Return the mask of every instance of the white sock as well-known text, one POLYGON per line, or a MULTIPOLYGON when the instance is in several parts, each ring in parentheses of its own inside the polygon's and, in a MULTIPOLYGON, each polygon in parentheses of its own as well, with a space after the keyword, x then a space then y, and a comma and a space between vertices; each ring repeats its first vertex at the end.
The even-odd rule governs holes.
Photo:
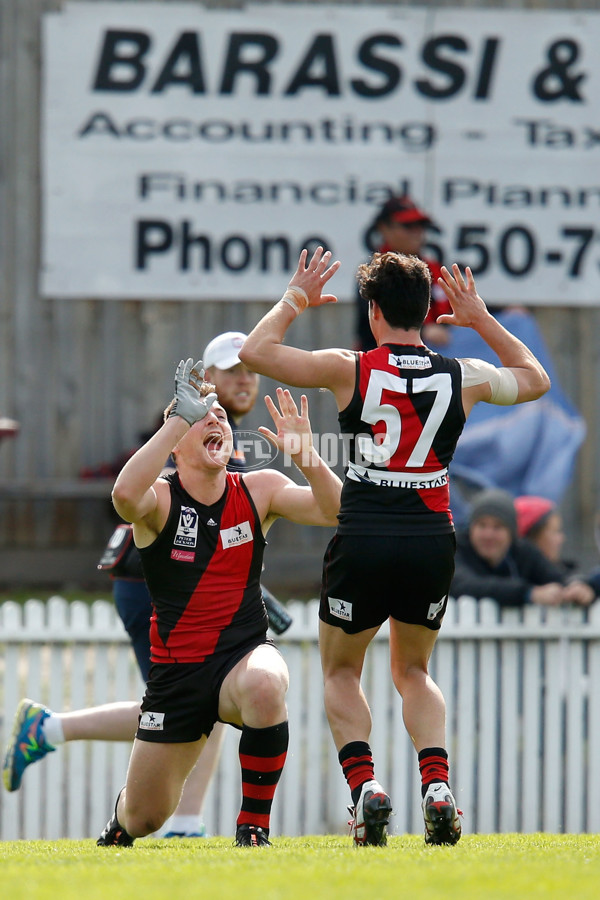
POLYGON ((52 714, 43 721, 42 729, 45 741, 52 746, 55 747, 65 742, 62 723, 61 719, 56 715, 52 714))
POLYGON ((169 825, 169 830, 175 832, 187 834, 195 834, 200 832, 203 826, 201 815, 172 815, 169 825))

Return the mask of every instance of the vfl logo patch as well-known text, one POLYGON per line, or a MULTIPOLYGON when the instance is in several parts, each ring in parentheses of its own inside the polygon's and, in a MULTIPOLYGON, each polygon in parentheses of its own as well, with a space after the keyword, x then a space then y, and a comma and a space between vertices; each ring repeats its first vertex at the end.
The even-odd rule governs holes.
POLYGON ((189 562, 194 562, 195 558, 195 551, 190 551, 180 550, 173 548, 171 551, 170 558, 176 561, 189 562))
POLYGON ((446 599, 444 596, 438 603, 431 603, 427 615, 427 619, 431 621, 435 620, 439 614, 443 610, 446 599))
POLYGON ((220 535, 223 549, 227 549, 242 544, 249 542, 253 540, 253 536, 249 520, 229 528, 221 530, 220 535))
POLYGON ((141 729, 153 731, 160 731, 164 730, 164 713, 158 713, 146 711, 147 712, 142 713, 139 724, 139 728, 141 729))
POLYGON ((347 621, 352 621, 352 603, 328 596, 329 609, 331 615, 347 621))
POLYGON ((176 534, 174 540, 174 546, 188 547, 195 548, 197 545, 198 523, 198 517, 196 511, 192 508, 181 506, 180 518, 176 534))
POLYGON ((432 362, 428 357, 412 356, 399 355, 390 353, 388 359, 388 364, 394 366, 401 368, 414 369, 427 369, 432 367, 432 362))

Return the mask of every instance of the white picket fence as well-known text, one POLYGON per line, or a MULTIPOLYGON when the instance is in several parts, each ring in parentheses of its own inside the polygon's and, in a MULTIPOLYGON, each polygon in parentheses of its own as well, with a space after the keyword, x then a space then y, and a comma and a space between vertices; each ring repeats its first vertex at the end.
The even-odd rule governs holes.
MULTIPOLYGON (((464 814, 464 832, 600 832, 600 780, 596 772, 600 743, 600 602, 589 610, 528 608, 501 612, 493 601, 452 600, 432 659, 432 671, 447 701, 447 728, 453 788, 464 814)), ((17 702, 25 695, 41 701, 58 711, 141 697, 142 687, 126 635, 111 603, 100 601, 91 606, 55 597, 46 604, 32 599, 22 607, 9 601, 0 608, 0 702, 3 745, 7 740, 17 702)), ((273 809, 272 834, 296 835, 346 832, 348 793, 323 711, 321 673, 317 642, 317 602, 288 604, 294 624, 278 641, 290 669, 290 748, 273 809)), ((74 742, 63 746, 27 770, 21 790, 13 795, 0 790, 0 838, 6 840, 96 837, 111 813, 116 795, 124 782, 130 746, 124 743, 74 742)), ((378 778, 391 795, 395 811, 390 833, 421 833, 422 823, 416 755, 402 724, 401 702, 391 684, 385 627, 370 648, 363 683, 373 711, 372 743, 378 778)), ((241 795, 237 746, 240 732, 229 728, 220 765, 206 800, 204 817, 210 833, 232 835, 241 795)))

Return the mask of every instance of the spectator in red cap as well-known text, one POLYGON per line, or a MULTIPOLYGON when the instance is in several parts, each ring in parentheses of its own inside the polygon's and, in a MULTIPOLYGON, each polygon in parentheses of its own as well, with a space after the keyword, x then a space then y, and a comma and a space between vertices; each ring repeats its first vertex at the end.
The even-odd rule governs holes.
POLYGON ((518 534, 534 543, 549 560, 555 563, 560 563, 562 547, 565 539, 561 516, 554 502, 543 497, 526 495, 516 498, 514 502, 517 515, 517 522, 518 534))
MULTIPOLYGON (((390 251, 417 256, 427 263, 432 275, 431 306, 422 329, 422 338, 425 343, 430 342, 442 346, 447 343, 448 326, 435 324, 439 315, 451 312, 447 298, 437 281, 441 274, 441 263, 422 254, 427 230, 436 227, 430 217, 414 203, 408 195, 391 197, 383 205, 369 226, 365 235, 365 242, 369 250, 384 252, 390 251)), ((368 304, 357 294, 357 349, 365 351, 372 349, 376 346, 370 327, 368 317, 368 304)))
POLYGON ((519 536, 532 543, 553 564, 560 567, 568 581, 569 590, 575 595, 573 601, 588 606, 600 593, 600 569, 594 569, 586 576, 577 573, 577 564, 562 558, 562 549, 566 538, 561 514, 554 502, 543 497, 530 495, 515 498, 514 503, 517 515, 517 526, 519 536))
MULTIPOLYGON (((478 493, 472 503, 467 531, 458 535, 455 573, 451 588, 453 596, 468 595, 477 599, 492 598, 502 606, 521 606, 531 603, 538 605, 551 606, 566 604, 589 605, 597 595, 591 586, 579 578, 571 578, 564 564, 550 559, 531 541, 520 536, 518 507, 509 493, 498 489, 489 489, 478 493)), ((552 504, 542 498, 533 498, 538 501, 536 507, 542 518, 554 511, 552 504)))

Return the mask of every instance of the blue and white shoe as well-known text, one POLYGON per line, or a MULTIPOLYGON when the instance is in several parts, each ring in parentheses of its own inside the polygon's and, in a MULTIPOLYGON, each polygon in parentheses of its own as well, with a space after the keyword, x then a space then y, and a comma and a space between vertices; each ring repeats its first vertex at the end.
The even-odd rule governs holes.
POLYGON ((32 763, 41 759, 48 753, 57 749, 44 739, 42 723, 53 713, 48 708, 29 699, 23 699, 17 709, 15 716, 12 735, 6 749, 3 766, 3 778, 6 791, 13 792, 19 789, 25 769, 32 763))

